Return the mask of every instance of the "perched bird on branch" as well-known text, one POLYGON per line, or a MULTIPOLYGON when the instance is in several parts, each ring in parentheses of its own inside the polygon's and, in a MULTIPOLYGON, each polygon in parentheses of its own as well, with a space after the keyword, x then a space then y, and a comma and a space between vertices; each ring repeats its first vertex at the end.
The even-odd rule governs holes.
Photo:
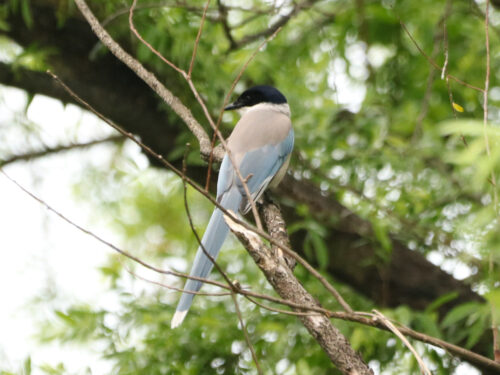
MULTIPOLYGON (((225 108, 225 110, 237 110, 243 114, 227 141, 227 147, 231 156, 226 152, 220 168, 217 186, 217 202, 228 211, 239 212, 245 215, 251 208, 251 202, 246 193, 243 183, 246 183, 254 203, 258 200, 267 188, 277 186, 286 172, 294 142, 294 134, 290 117, 290 108, 284 95, 274 87, 262 85, 250 88, 241 94, 236 101, 225 108), (236 172, 235 166, 239 170, 242 180, 236 172)), ((199 247, 189 276, 207 278, 213 266, 212 262, 205 254, 204 249, 212 258, 216 258, 229 230, 220 209, 215 208, 199 247)), ((171 323, 172 328, 179 326, 184 319, 192 303, 195 294, 183 292, 171 323)), ((194 292, 199 291, 203 283, 197 280, 188 279, 183 290, 194 292)))

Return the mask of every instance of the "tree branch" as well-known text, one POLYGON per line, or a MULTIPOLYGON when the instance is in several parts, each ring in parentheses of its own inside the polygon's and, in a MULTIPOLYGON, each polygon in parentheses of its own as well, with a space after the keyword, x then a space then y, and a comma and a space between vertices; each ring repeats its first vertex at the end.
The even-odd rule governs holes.
POLYGON ((259 39, 268 37, 284 26, 296 15, 302 10, 310 7, 319 0, 306 0, 300 3, 295 3, 294 7, 288 14, 281 17, 273 23, 266 29, 262 31, 252 34, 246 36, 239 40, 237 40, 231 45, 232 49, 237 49, 249 44, 259 39))
POLYGON ((121 135, 116 135, 104 139, 91 141, 90 142, 73 144, 67 145, 61 145, 56 147, 48 148, 39 151, 35 151, 22 154, 15 155, 8 158, 4 160, 0 160, 0 168, 12 163, 19 161, 24 161, 43 157, 52 154, 70 150, 85 148, 91 147, 91 146, 103 143, 121 141, 126 138, 121 135))
POLYGON ((149 71, 118 44, 111 37, 100 25, 97 19, 90 10, 84 0, 75 0, 76 4, 89 23, 92 29, 97 36, 116 57, 125 64, 133 71, 157 93, 170 107, 178 116, 182 118, 190 130, 196 137, 199 141, 202 153, 209 154, 211 150, 211 143, 207 134, 203 128, 194 117, 189 109, 158 80, 154 74, 149 71))
MULTIPOLYGON (((249 231, 229 218, 225 217, 230 229, 244 245, 249 253, 275 290, 282 298, 302 305, 319 307, 320 305, 304 288, 295 277, 283 258, 277 256, 273 256, 273 252, 269 249, 255 233, 249 231)), ((298 317, 309 332, 316 340, 331 360, 343 374, 352 375, 373 375, 373 371, 364 362, 360 355, 353 350, 348 341, 331 323, 326 315, 307 315, 298 317)), ((273 226, 270 221, 268 225, 273 226)))

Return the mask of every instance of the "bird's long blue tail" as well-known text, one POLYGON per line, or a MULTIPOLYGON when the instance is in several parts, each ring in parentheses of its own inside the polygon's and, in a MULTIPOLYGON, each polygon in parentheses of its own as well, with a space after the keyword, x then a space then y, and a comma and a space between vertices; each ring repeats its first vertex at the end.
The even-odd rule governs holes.
MULTIPOLYGON (((204 235, 201 242, 206 250, 215 260, 227 236, 229 229, 224 219, 222 211, 216 208, 211 217, 204 235)), ((213 266, 212 262, 205 254, 201 246, 200 246, 197 251, 191 271, 190 276, 205 278, 208 276, 213 266)), ((174 315, 171 322, 171 327, 174 328, 181 324, 191 305, 195 294, 183 292, 174 315)), ((229 210, 236 212, 241 202, 241 195, 237 188, 233 188, 223 195, 220 205, 229 210)), ((203 283, 197 280, 188 279, 184 287, 184 290, 195 292, 199 291, 203 283)))

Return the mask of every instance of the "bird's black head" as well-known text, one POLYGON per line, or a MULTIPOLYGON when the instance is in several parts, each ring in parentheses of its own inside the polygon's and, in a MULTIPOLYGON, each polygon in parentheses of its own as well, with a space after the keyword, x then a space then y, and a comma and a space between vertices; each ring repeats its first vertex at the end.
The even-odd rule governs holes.
POLYGON ((281 104, 287 103, 285 96, 278 90, 271 86, 263 85, 259 85, 248 89, 239 96, 236 101, 226 107, 225 106, 225 110, 232 110, 241 108, 246 107, 250 107, 260 103, 281 104))

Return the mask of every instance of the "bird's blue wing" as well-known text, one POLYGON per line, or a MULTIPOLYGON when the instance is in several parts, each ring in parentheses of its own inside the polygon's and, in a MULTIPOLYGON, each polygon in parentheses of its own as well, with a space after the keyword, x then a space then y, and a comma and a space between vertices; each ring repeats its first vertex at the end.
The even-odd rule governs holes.
MULTIPOLYGON (((247 180, 247 185, 254 201, 258 200, 273 178, 283 165, 287 159, 293 148, 294 140, 294 134, 292 128, 285 139, 281 142, 275 145, 269 144, 257 149, 251 151, 246 154, 242 160, 240 166, 240 171, 243 178, 251 177, 247 180)), ((250 205, 246 196, 242 183, 238 179, 237 184, 243 198, 240 208, 241 212, 245 213, 249 211, 250 205)))
POLYGON ((219 170, 217 185, 217 199, 220 204, 220 200, 223 194, 229 190, 233 184, 234 175, 233 171, 233 167, 230 159, 227 154, 225 154, 219 170))

